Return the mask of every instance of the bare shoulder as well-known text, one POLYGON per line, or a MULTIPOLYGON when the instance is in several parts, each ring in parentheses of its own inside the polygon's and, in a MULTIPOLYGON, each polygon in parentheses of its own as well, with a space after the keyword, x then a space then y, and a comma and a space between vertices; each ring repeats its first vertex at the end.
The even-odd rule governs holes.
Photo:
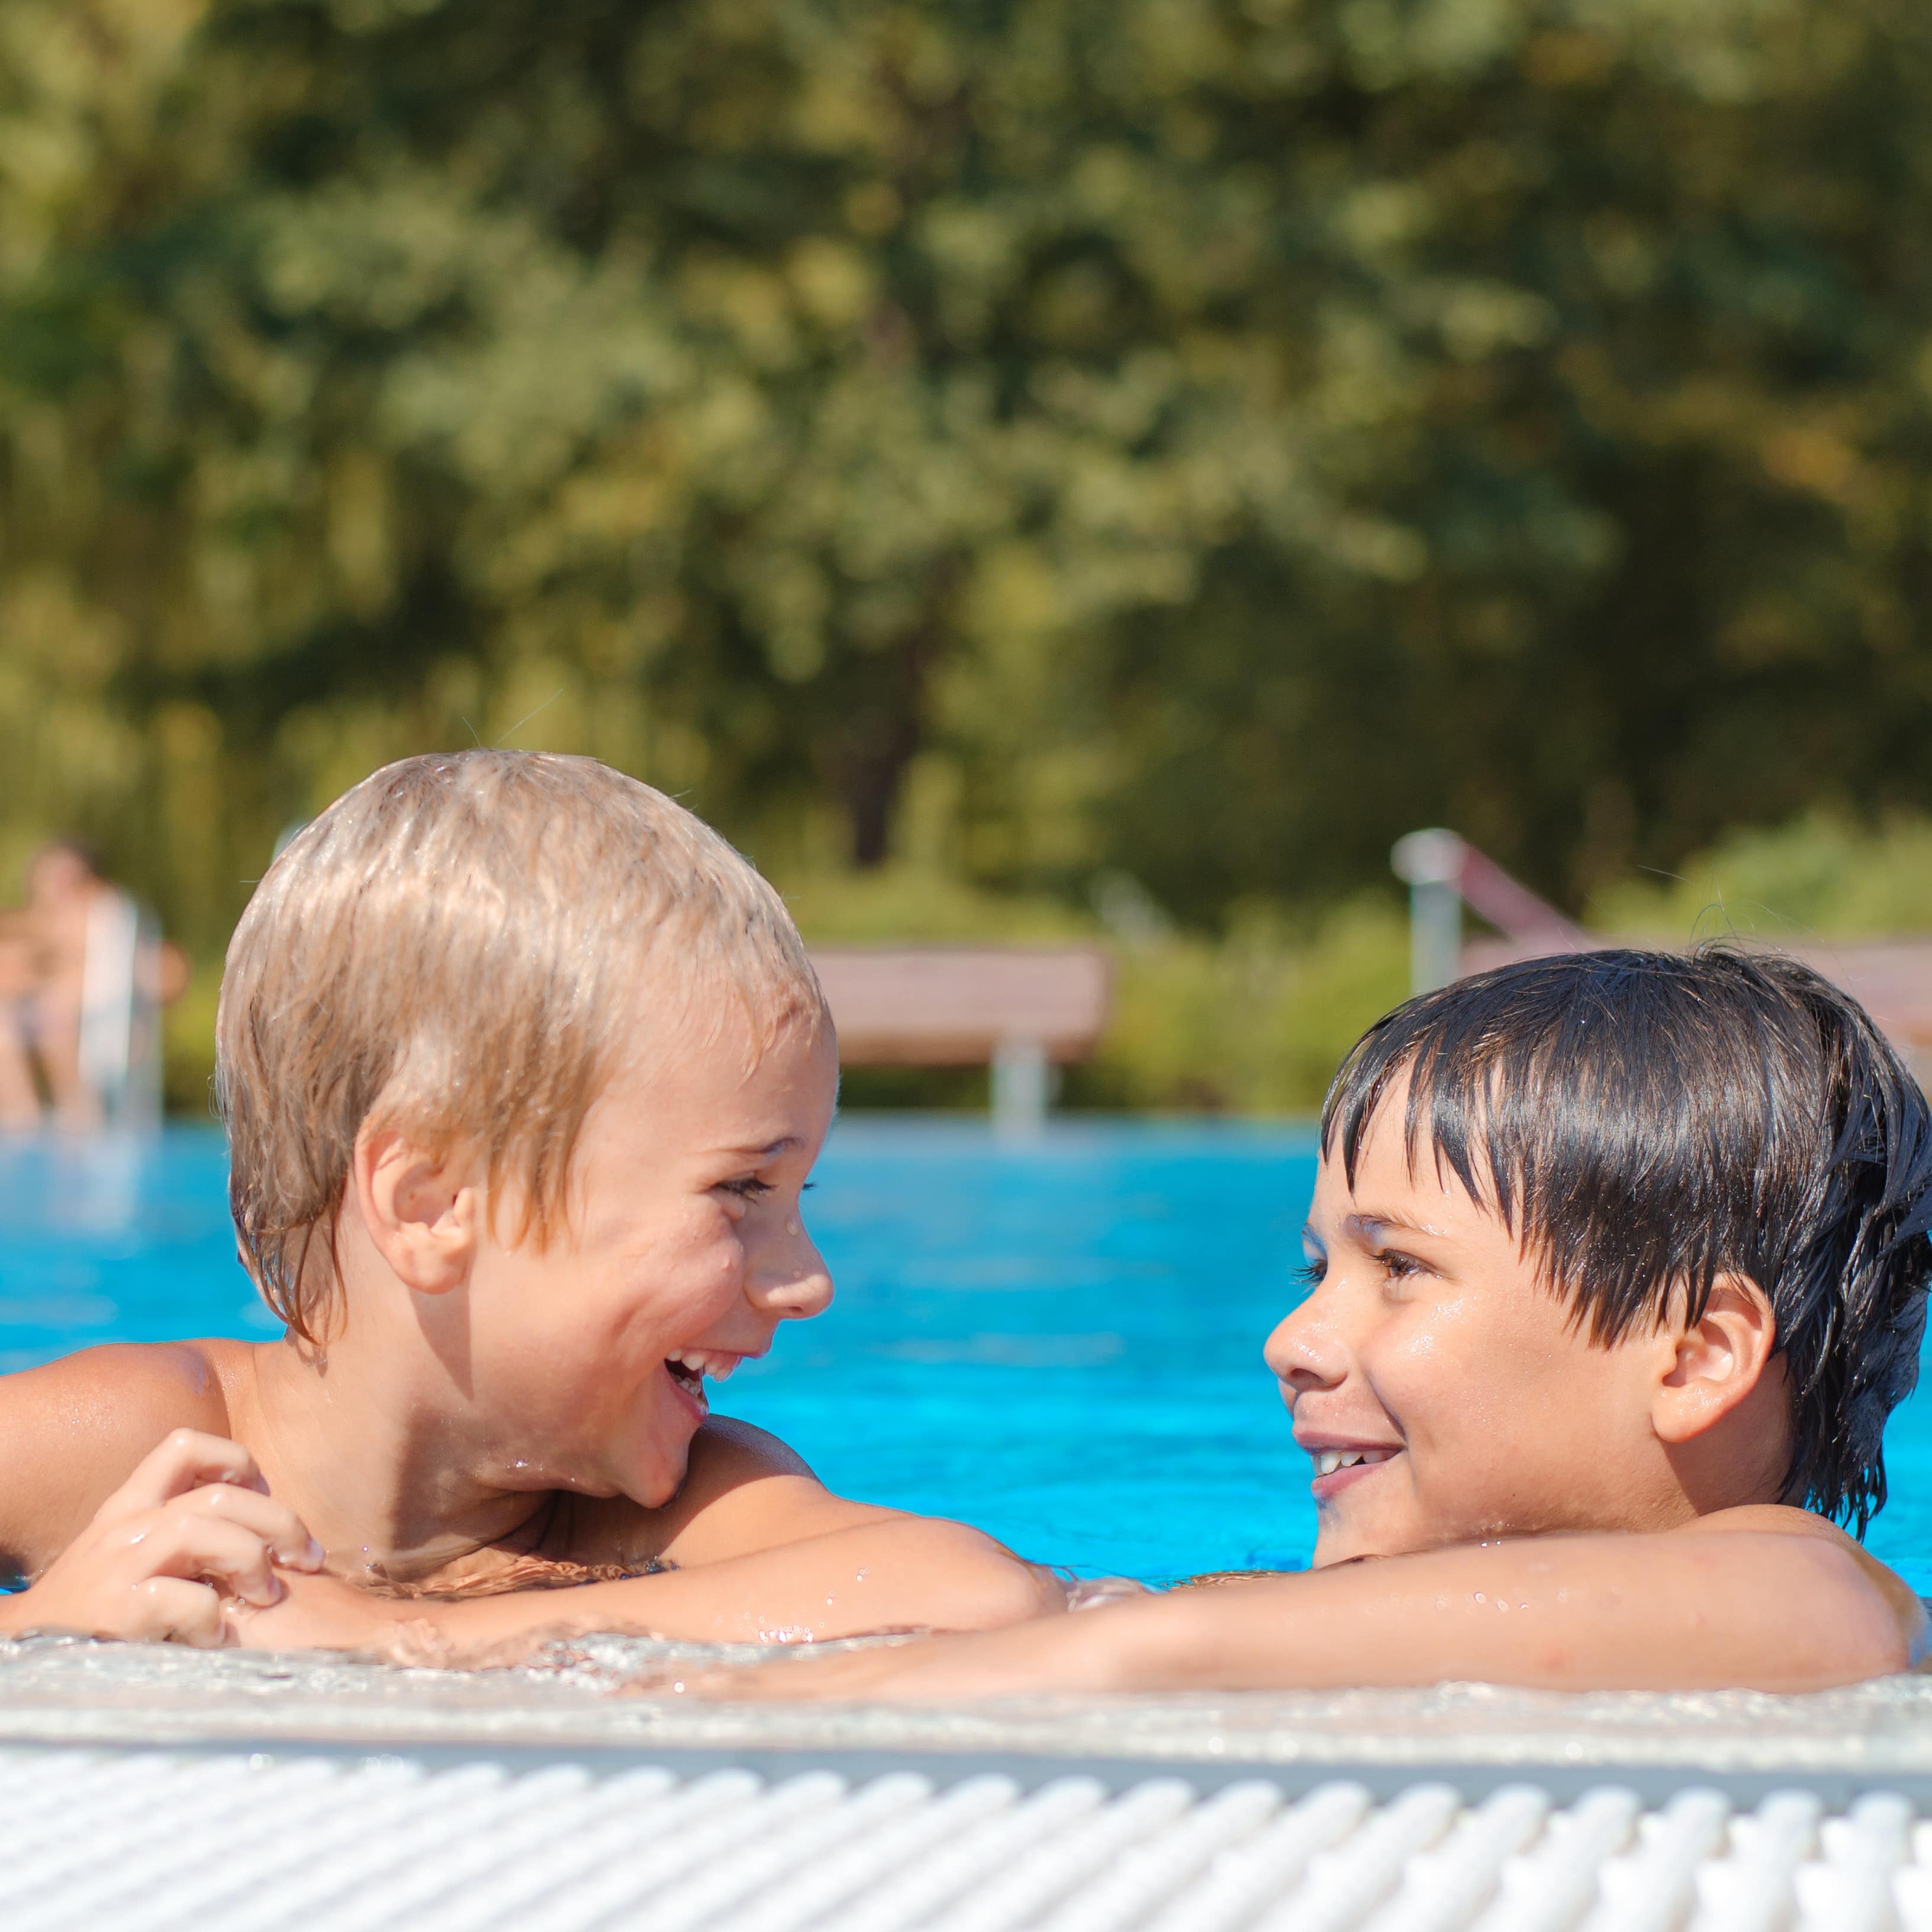
POLYGON ((1756 1504, 1718 1510, 1696 1518, 1670 1533, 1680 1535, 1747 1534, 1757 1537, 1782 1536, 1827 1544, 1856 1559, 1874 1581, 1886 1580, 1904 1590, 1904 1583, 1840 1526, 1812 1511, 1791 1505, 1756 1504))
POLYGON ((0 1460, 9 1477, 0 1493, 0 1568, 31 1574, 64 1549, 103 1501, 171 1430, 185 1427, 226 1436, 230 1429, 224 1376, 228 1352, 246 1345, 194 1341, 157 1345, 116 1345, 91 1349, 0 1378, 0 1460))
POLYGON ((714 1417, 707 1420, 692 1442, 686 1479, 676 1498, 656 1514, 663 1555, 684 1565, 716 1562, 802 1540, 894 1514, 837 1497, 825 1489, 802 1457, 770 1432, 730 1418, 714 1417))
POLYGON ((225 1435, 229 1420, 224 1376, 227 1353, 239 1346, 218 1341, 187 1341, 154 1345, 119 1344, 87 1349, 35 1368, 0 1378, 0 1425, 16 1443, 21 1434, 54 1440, 68 1454, 92 1441, 125 1437, 141 1444, 136 1460, 172 1428, 186 1426, 225 1435))
POLYGON ((1714 1511, 1692 1519, 1672 1534, 1700 1534, 1711 1533, 1784 1534, 1819 1538, 1856 1550, 1860 1547, 1840 1527, 1809 1510, 1785 1504, 1750 1504, 1714 1511))
POLYGON ((765 1430, 734 1418, 714 1416, 707 1420, 693 1440, 682 1494, 712 1491, 721 1486, 773 1476, 800 1477, 816 1484, 818 1479, 804 1459, 779 1438, 765 1430))
POLYGON ((1810 1510, 1792 1506, 1764 1504, 1734 1508, 1699 1517, 1672 1533, 1678 1534, 1733 1534, 1796 1538, 1833 1547, 1850 1560, 1867 1583, 1879 1594, 1898 1622, 1916 1664, 1920 1664, 1926 1653, 1928 1631, 1926 1606, 1908 1584, 1838 1526, 1810 1510))

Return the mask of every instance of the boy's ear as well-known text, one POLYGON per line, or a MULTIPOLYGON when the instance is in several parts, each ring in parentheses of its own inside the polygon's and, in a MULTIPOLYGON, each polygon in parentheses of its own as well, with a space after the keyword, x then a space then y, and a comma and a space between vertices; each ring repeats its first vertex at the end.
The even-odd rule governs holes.
POLYGON ((1675 1348, 1653 1397, 1653 1422, 1659 1438, 1667 1442, 1688 1443, 1732 1412, 1756 1390, 1776 1350, 1776 1324, 1768 1300, 1755 1283, 1744 1276, 1726 1274, 1717 1277, 1700 1320, 1665 1337, 1675 1348))
POLYGON ((466 1281, 476 1251, 484 1197, 466 1150, 432 1154, 393 1128, 365 1128, 356 1142, 350 1182, 366 1231, 385 1262, 406 1286, 418 1293, 440 1295, 466 1281))

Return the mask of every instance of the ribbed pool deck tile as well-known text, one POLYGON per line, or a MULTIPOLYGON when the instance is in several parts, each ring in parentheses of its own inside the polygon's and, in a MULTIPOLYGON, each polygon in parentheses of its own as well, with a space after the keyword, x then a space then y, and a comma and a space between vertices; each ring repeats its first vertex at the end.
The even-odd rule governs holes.
POLYGON ((1813 1696, 1558 1696, 1460 1684, 1430 1690, 1123 1699, 1028 1699, 947 1711, 704 1704, 664 1693, 692 1658, 677 1648, 616 1638, 561 1648, 531 1668, 485 1672, 403 1671, 352 1662, 45 1640, 0 1645, 0 1932, 487 1928, 732 1932, 1533 1932, 1931 1931, 1932 1679, 1907 1677, 1813 1696))
POLYGON ((0 1924, 12 1932, 156 1932, 187 1927, 334 1932, 508 1928, 554 1932, 638 1926, 661 1932, 1601 1932, 1789 1927, 1807 1932, 1932 1928, 1932 1833, 1902 1795, 1874 1792, 1837 1810, 1797 1788, 1744 1804, 1694 1785, 1654 1804, 1612 1782, 1559 1802, 1534 1780, 1503 1785, 1474 1799, 1436 1780, 1376 1794, 1361 1780, 1326 1778, 1298 1792, 1263 1776, 1204 1788, 1184 1774, 1138 1775, 1114 1790, 1099 1777, 897 1770, 868 1777, 804 1766, 790 1774, 579 1760, 448 1762, 389 1756, 0 1746, 0 1924))

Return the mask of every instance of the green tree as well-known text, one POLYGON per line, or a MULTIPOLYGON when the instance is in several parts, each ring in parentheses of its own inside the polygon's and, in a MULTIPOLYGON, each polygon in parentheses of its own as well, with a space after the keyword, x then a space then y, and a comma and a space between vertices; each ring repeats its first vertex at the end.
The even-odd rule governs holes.
POLYGON ((14 844, 59 821, 92 830, 198 945, 217 944, 278 829, 388 755, 480 737, 590 750, 682 793, 788 878, 898 857, 980 886, 1080 896, 1100 868, 1124 867, 1197 926, 1256 896, 1315 908, 1380 877, 1390 838, 1418 822, 1451 822, 1569 903, 1634 863, 1667 864, 1736 820, 1778 821, 1819 797, 1857 811, 1923 805, 1932 783, 1927 538, 1930 25, 1895 0, 16 0, 0 22, 0 711, 14 844))

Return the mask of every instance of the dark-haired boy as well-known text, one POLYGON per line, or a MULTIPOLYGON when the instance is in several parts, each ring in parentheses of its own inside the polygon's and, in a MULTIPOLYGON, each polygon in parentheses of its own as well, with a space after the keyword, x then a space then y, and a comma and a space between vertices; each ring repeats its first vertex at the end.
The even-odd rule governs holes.
POLYGON ((1506 967, 1408 1003, 1370 1030, 1345 1063, 1324 1108, 1322 1165, 1306 1234, 1310 1292, 1267 1345, 1313 1474, 1320 1528, 1311 1571, 1180 1592, 995 1632, 778 1666, 732 1683, 731 1694, 953 1700, 1022 1690, 1411 1684, 1459 1678, 1570 1688, 1826 1686, 1910 1668, 1924 1649, 1925 1618, 1916 1598, 1830 1519, 1863 1528, 1885 1496, 1880 1438, 1886 1417, 1914 1384, 1931 1253, 1932 1120, 1918 1086, 1856 1004, 1796 963, 1709 948, 1688 958, 1622 950, 1506 967))

